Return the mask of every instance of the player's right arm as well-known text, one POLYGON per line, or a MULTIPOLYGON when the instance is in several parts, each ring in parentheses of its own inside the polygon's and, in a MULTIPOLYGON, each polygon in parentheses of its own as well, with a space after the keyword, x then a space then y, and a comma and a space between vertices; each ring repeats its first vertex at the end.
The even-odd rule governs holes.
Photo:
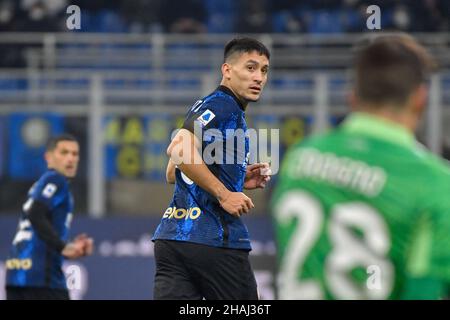
POLYGON ((218 178, 214 176, 203 161, 199 151, 201 148, 201 143, 193 133, 186 129, 180 129, 167 149, 167 153, 173 163, 177 165, 180 170, 200 187, 218 199, 221 206, 229 213, 235 216, 239 216, 243 213, 247 213, 254 206, 250 198, 241 192, 232 192, 228 190, 218 178))
POLYGON ((170 184, 175 184, 176 177, 175 176, 175 171, 176 167, 172 160, 170 159, 169 159, 166 170, 166 181, 170 184))

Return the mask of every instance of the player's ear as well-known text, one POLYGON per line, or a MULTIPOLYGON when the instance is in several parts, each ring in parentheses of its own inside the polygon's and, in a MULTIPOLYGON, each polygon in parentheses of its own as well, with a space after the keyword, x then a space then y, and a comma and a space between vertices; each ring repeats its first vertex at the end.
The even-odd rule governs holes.
POLYGON ((351 111, 357 111, 358 107, 358 100, 356 94, 354 90, 351 90, 347 95, 347 100, 349 107, 350 105, 351 111))
POLYGON ((226 63, 223 63, 221 68, 222 74, 225 79, 230 80, 231 78, 231 65, 225 62, 226 63))
POLYGON ((50 151, 46 151, 44 155, 44 157, 49 167, 50 165, 51 167, 52 159, 52 155, 50 151))
POLYGON ((422 84, 413 92, 414 110, 418 115, 422 114, 424 110, 427 103, 428 97, 428 92, 426 84, 422 84))

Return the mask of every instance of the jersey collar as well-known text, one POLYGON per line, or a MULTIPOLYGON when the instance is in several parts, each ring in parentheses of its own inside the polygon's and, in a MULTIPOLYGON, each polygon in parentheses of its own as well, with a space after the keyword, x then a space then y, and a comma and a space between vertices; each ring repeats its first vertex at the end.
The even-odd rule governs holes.
POLYGON ((56 170, 52 168, 47 168, 47 171, 56 173, 57 174, 61 176, 70 184, 72 182, 73 178, 66 177, 66 176, 56 170))
POLYGON ((245 111, 245 108, 242 103, 232 91, 232 90, 225 86, 221 85, 219 85, 219 87, 215 90, 217 91, 221 91, 229 95, 234 98, 234 99, 240 108, 244 111, 245 111))
POLYGON ((347 117, 342 126, 345 131, 355 133, 360 133, 372 136, 398 144, 410 148, 416 146, 416 139, 412 133, 402 126, 393 122, 390 122, 379 117, 365 113, 359 112, 355 112, 347 117))

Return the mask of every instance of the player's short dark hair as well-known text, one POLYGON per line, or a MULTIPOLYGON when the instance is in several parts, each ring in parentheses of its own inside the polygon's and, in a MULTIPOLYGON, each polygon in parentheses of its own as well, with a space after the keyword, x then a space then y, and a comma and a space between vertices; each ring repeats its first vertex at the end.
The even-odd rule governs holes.
POLYGON ((411 37, 404 34, 393 34, 380 36, 367 45, 359 49, 356 55, 355 64, 355 94, 361 102, 369 103, 375 105, 381 105, 390 104, 400 106, 405 104, 411 93, 420 85, 426 82, 435 64, 432 58, 423 46, 422 46, 411 37))
POLYGON ((76 138, 72 135, 67 133, 63 133, 55 136, 50 137, 46 145, 46 151, 53 151, 57 146, 59 142, 64 141, 69 141, 78 142, 76 138))
POLYGON ((249 53, 255 51, 261 55, 265 55, 270 60, 270 53, 266 46, 258 40, 251 38, 245 37, 240 38, 235 38, 227 43, 224 49, 224 62, 226 62, 229 58, 231 56, 235 53, 249 53))

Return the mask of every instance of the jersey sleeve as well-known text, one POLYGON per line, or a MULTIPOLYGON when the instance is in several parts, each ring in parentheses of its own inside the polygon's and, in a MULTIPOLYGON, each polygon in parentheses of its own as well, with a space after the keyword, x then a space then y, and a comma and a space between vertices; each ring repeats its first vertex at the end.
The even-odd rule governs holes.
POLYGON ((52 173, 42 177, 38 184, 36 184, 32 192, 31 197, 34 200, 44 204, 47 208, 51 210, 59 205, 64 199, 67 195, 67 189, 66 182, 64 177, 56 173, 52 173))
POLYGON ((430 272, 433 275, 437 278, 444 280, 450 285, 450 205, 450 175, 448 175, 448 183, 446 183, 445 191, 442 192, 442 199, 436 199, 436 203, 432 211, 433 226, 431 251, 430 272))
POLYGON ((414 241, 415 245, 411 249, 410 255, 409 272, 414 277, 432 278, 450 285, 450 196, 450 174, 444 174, 444 180, 442 176, 436 179, 434 186, 429 186, 431 193, 427 195, 426 204, 422 210, 418 231, 416 232, 414 241), (438 181, 443 181, 443 183, 438 183, 438 181))
POLYGON ((238 127, 238 113, 235 105, 223 99, 216 98, 210 100, 191 110, 187 117, 183 127, 193 133, 201 142, 203 152, 202 153, 203 159, 206 164, 221 163, 226 163, 228 158, 228 160, 236 158, 243 162, 245 158, 245 151, 238 147, 236 148, 225 147, 232 144, 226 141, 231 138, 233 134, 240 134, 244 139, 245 132, 237 131, 238 127))
POLYGON ((235 106, 219 99, 213 99, 207 102, 203 102, 198 105, 194 105, 189 112, 183 124, 182 128, 186 129, 193 133, 196 125, 203 130, 214 129, 218 129, 222 131, 226 128, 232 129, 236 129, 236 122, 234 110, 235 106))

